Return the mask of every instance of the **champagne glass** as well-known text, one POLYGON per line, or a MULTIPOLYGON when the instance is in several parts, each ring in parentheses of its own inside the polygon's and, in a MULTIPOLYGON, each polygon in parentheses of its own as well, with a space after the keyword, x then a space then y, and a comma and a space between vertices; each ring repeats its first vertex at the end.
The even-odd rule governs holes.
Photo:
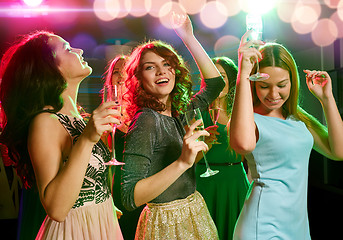
MULTIPOLYGON (((216 100, 210 105, 209 109, 209 113, 212 121, 214 125, 218 125, 217 124, 221 110, 222 110, 216 103, 217 100, 216 100)), ((214 144, 222 144, 216 140, 215 140, 211 143, 214 144)))
MULTIPOLYGON (((250 40, 254 41, 253 42, 258 40, 262 40, 262 30, 263 28, 262 19, 261 15, 257 14, 253 14, 249 13, 246 17, 246 24, 247 30, 252 30, 250 36, 250 40)), ((248 78, 252 81, 261 81, 265 80, 269 78, 269 75, 265 73, 260 73, 259 68, 259 62, 257 58, 256 66, 257 70, 255 74, 252 75, 248 78)), ((253 48, 254 47, 258 49, 260 45, 256 44, 253 44, 253 48)))
MULTIPOLYGON (((204 130, 204 125, 201 113, 199 108, 197 108, 190 111, 187 111, 185 114, 186 119, 187 123, 188 126, 192 125, 195 121, 199 120, 203 123, 196 127, 195 131, 204 130)), ((209 177, 214 175, 218 173, 220 171, 210 169, 208 162, 205 155, 204 151, 202 151, 204 162, 205 160, 206 168, 206 172, 200 175, 200 177, 209 177)), ((201 135, 200 140, 204 141, 204 136, 202 136, 201 135)))
MULTIPOLYGON (((116 102, 116 106, 115 109, 119 110, 121 113, 122 97, 122 89, 121 85, 115 84, 113 85, 104 86, 103 97, 103 101, 108 102, 108 101, 112 101, 116 102)), ((117 126, 118 125, 114 124, 112 125, 111 138, 112 142, 111 146, 112 152, 112 156, 110 161, 104 163, 104 165, 124 165, 125 163, 117 161, 116 159, 115 152, 115 134, 117 126)))

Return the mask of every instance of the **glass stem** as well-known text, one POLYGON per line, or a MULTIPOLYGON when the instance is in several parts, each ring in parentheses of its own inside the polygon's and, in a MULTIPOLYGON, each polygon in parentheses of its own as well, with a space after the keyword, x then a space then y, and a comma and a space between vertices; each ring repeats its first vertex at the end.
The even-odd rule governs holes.
POLYGON ((257 73, 259 73, 259 62, 257 58, 257 64, 256 62, 257 66, 257 73))
POLYGON ((115 148, 114 143, 115 145, 115 139, 116 125, 112 128, 112 153, 113 159, 116 159, 115 152, 115 148))
POLYGON ((202 150, 203 156, 205 163, 207 169, 210 169, 209 166, 206 156, 204 151, 203 152, 202 150))

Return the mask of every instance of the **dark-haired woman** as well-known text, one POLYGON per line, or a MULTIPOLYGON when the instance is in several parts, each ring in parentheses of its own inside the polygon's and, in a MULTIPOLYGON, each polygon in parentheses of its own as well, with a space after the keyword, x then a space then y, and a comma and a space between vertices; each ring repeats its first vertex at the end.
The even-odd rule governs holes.
POLYGON ((77 96, 79 85, 92 71, 82 57, 83 51, 72 47, 61 37, 49 32, 40 31, 26 36, 8 50, 2 59, 0 75, 2 79, 0 89, 0 98, 5 115, 5 124, 0 141, 8 146, 9 155, 16 164, 18 174, 26 187, 37 185, 40 198, 47 215, 41 227, 36 239, 122 239, 121 233, 114 208, 110 190, 107 184, 107 175, 108 169, 103 163, 109 160, 109 151, 100 140, 101 135, 106 131, 110 131, 113 123, 120 124, 119 112, 110 108, 116 104, 112 101, 101 105, 93 112, 86 125, 78 111, 77 104, 77 96))
MULTIPOLYGON (((227 125, 230 120, 236 83, 238 68, 230 58, 221 56, 212 59, 225 81, 225 87, 218 97, 209 107, 213 109, 219 109, 219 115, 216 123, 218 135, 216 141, 221 144, 212 144, 211 149, 205 154, 210 165, 211 169, 215 169, 221 172, 209 178, 203 178, 199 176, 206 171, 205 163, 201 160, 196 167, 196 174, 197 190, 201 193, 204 198, 209 210, 218 230, 220 240, 231 240, 233 236, 234 228, 239 215, 244 203, 249 184, 246 173, 243 166, 242 160, 242 156, 233 151, 228 142, 228 134, 227 125)), ((214 124, 214 122, 211 118, 210 109, 206 109, 202 114, 206 128, 214 124)))
POLYGON ((182 59, 171 46, 160 41, 148 42, 139 46, 133 51, 127 64, 127 83, 130 104, 127 112, 133 117, 126 139, 124 154, 125 165, 123 170, 122 189, 123 205, 129 209, 134 209, 143 204, 147 204, 141 214, 137 228, 135 239, 218 239, 216 228, 202 197, 195 189, 195 163, 198 152, 209 150, 204 142, 196 140, 202 135, 210 135, 205 131, 194 131, 195 127, 201 123, 196 121, 186 132, 184 128, 185 122, 181 114, 188 109, 200 108, 205 109, 218 95, 225 85, 218 71, 193 34, 191 22, 187 16, 174 16, 177 26, 176 31, 192 54, 206 83, 206 87, 190 101, 192 83, 189 78, 189 73, 182 59))

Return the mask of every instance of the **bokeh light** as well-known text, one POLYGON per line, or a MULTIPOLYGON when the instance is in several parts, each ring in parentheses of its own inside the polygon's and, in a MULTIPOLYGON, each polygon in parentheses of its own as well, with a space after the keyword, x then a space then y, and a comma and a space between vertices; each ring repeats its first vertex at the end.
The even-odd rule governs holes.
POLYGON ((313 30, 311 36, 314 43, 319 46, 328 46, 333 43, 336 39, 338 35, 338 31, 335 23, 331 20, 327 18, 324 18, 319 20, 317 24, 313 30))
POLYGON ((118 12, 117 18, 122 18, 126 17, 129 13, 129 9, 131 8, 131 1, 123 0, 106 0, 112 2, 118 2, 113 4, 117 5, 117 4, 119 5, 117 10, 118 12))
POLYGON ((200 18, 202 22, 206 27, 211 28, 218 28, 222 26, 227 20, 227 16, 228 16, 226 8, 226 6, 220 2, 213 1, 205 4, 204 8, 201 10, 200 14, 200 18))
POLYGON ((241 7, 239 1, 235 0, 217 0, 217 2, 219 2, 225 6, 226 8, 227 16, 233 16, 237 14, 241 11, 241 7))
POLYGON ((120 7, 118 2, 117 1, 103 0, 95 0, 93 4, 93 7, 95 15, 100 19, 104 21, 110 21, 114 19, 118 16, 120 7))
POLYGON ((324 0, 324 3, 330 8, 334 8, 332 9, 337 8, 338 5, 340 0, 324 0))
POLYGON ((343 0, 340 0, 340 1, 337 7, 337 12, 339 17, 343 22, 343 0))
POLYGON ((293 16, 292 21, 298 21, 301 23, 306 24, 310 24, 316 22, 318 19, 320 14, 320 10, 316 10, 313 6, 303 5, 301 5, 296 8, 294 13, 293 16))
POLYGON ((291 24, 292 27, 295 32, 299 34, 306 34, 311 32, 317 23, 318 22, 308 23, 303 23, 299 21, 292 21, 291 24))
POLYGON ((299 1, 292 16, 291 25, 294 31, 300 34, 306 34, 312 31, 315 25, 316 25, 321 12, 321 8, 319 4, 316 0, 313 0, 312 4, 305 4, 299 1))
POLYGON ((154 17, 160 17, 159 13, 162 6, 166 5, 172 2, 171 0, 162 0, 164 1, 158 0, 150 0, 145 2, 147 10, 148 9, 150 9, 149 14, 154 17))
POLYGON ((192 15, 195 14, 199 13, 205 4, 206 2, 206 0, 197 0, 195 5, 194 1, 186 0, 178 0, 179 4, 184 8, 187 13, 192 15))
POLYGON ((227 35, 220 37, 215 43, 214 47, 214 51, 216 56, 228 56, 231 58, 237 58, 237 53, 240 42, 240 39, 232 35, 227 35))
POLYGON ((128 10, 129 14, 135 17, 142 17, 146 15, 151 8, 151 0, 130 0, 132 1, 127 1, 127 3, 131 3, 130 4, 126 6, 128 10))
POLYGON ((337 37, 339 38, 343 38, 343 20, 339 18, 337 11, 333 13, 330 18, 336 25, 338 32, 338 33, 337 37))
POLYGON ((166 27, 167 28, 171 29, 173 28, 172 21, 172 13, 184 15, 186 14, 186 11, 179 3, 175 2, 168 2, 162 6, 159 12, 159 19, 162 25, 166 27))
POLYGON ((280 19, 285 22, 288 23, 289 23, 292 21, 292 17, 294 12, 296 8, 296 2, 294 1, 281 1, 283 2, 278 3, 276 7, 277 12, 280 19))

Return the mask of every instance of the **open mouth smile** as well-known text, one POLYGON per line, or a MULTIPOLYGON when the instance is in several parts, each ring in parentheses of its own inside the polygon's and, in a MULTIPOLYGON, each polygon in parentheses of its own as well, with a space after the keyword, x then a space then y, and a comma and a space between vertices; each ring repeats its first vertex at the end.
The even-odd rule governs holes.
POLYGON ((277 104, 282 100, 280 99, 267 99, 269 98, 265 99, 272 104, 277 104))
POLYGON ((159 85, 166 84, 169 82, 169 79, 166 78, 163 78, 159 79, 154 83, 159 85))

